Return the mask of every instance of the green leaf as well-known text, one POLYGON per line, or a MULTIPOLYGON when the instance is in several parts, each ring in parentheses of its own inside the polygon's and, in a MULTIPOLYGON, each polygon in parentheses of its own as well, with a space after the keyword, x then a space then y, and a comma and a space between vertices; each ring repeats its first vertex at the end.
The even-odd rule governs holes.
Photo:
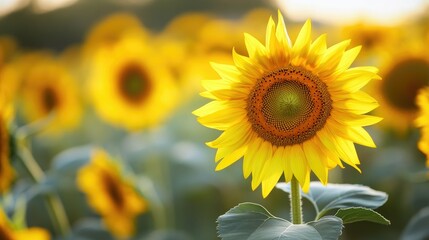
POLYGON ((62 174, 70 172, 74 172, 73 173, 88 162, 90 158, 92 150, 95 149, 91 146, 81 146, 79 147, 70 148, 62 152, 55 156, 53 160, 52 166, 52 170, 61 172, 62 174))
POLYGON ((429 218, 429 207, 424 207, 426 208, 421 209, 410 221, 406 227, 401 237, 402 240, 415 240, 428 239, 429 237, 429 230, 428 226, 429 218))
MULTIPOLYGON (((317 214, 317 219, 323 216, 331 210, 354 207, 362 207, 372 209, 382 206, 387 200, 388 196, 386 193, 374 190, 366 186, 361 185, 343 184, 328 184, 325 186, 318 182, 310 182, 310 189, 308 193, 302 193, 302 196, 310 201, 315 207, 317 214)), ((290 184, 283 183, 279 183, 276 187, 290 194, 290 184)))
POLYGON ((335 240, 341 235, 342 225, 342 220, 334 216, 325 217, 317 221, 306 224, 293 224, 286 220, 274 216, 266 210, 263 206, 253 203, 242 203, 218 218, 218 228, 219 236, 224 240, 270 240, 274 239, 281 240, 293 240, 298 239, 307 240, 335 240))
POLYGON ((323 240, 336 240, 342 233, 343 223, 341 219, 337 217, 333 216, 326 216, 316 221, 315 221, 307 223, 309 225, 313 227, 318 231, 321 236, 323 240))
POLYGON ((386 225, 390 225, 390 221, 388 220, 380 214, 371 209, 360 207, 355 207, 351 208, 339 209, 335 215, 336 216, 342 219, 344 224, 352 223, 362 221, 367 221, 381 224, 386 225))

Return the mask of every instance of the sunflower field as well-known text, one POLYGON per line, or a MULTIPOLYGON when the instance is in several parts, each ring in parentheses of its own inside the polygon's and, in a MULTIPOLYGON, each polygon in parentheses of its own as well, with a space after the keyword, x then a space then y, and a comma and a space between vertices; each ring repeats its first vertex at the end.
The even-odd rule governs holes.
POLYGON ((428 240, 429 235, 429 2, 424 0, 328 1, 306 0, 179 0, 0 0, 0 240, 273 240, 395 240, 428 240))

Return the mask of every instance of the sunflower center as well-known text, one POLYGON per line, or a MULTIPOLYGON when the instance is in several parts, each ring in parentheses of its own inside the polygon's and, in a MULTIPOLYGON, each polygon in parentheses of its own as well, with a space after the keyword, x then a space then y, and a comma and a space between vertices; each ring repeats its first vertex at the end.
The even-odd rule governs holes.
POLYGON ((13 238, 9 232, 6 228, 6 226, 0 226, 0 239, 5 240, 13 240, 13 238))
POLYGON ((140 103, 145 97, 150 87, 147 76, 140 66, 136 64, 131 64, 124 69, 120 74, 119 79, 119 87, 120 93, 128 102, 133 103, 140 103))
POLYGON ((388 102, 400 109, 414 111, 418 109, 415 99, 420 88, 429 85, 429 62, 423 59, 407 59, 397 64, 384 78, 382 87, 382 91, 388 102))
POLYGON ((51 111, 55 108, 58 103, 58 98, 55 91, 50 87, 47 87, 43 89, 42 94, 42 103, 47 113, 51 111))
POLYGON ((120 186, 118 182, 111 174, 107 173, 103 173, 103 179, 105 186, 105 191, 106 189, 108 195, 112 201, 115 207, 119 209, 124 205, 125 201, 124 197, 121 191, 120 186))
POLYGON ((320 80, 317 76, 302 68, 298 67, 289 66, 270 73, 260 78, 249 96, 247 104, 248 117, 254 131, 262 138, 278 146, 283 146, 297 144, 301 143, 313 137, 324 125, 331 112, 332 106, 332 102, 326 84, 320 80))

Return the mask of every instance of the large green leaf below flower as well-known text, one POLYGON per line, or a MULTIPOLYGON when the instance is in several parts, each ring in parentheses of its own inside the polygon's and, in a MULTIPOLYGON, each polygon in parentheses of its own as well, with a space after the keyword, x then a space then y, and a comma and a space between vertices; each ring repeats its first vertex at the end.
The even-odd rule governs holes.
POLYGON ((327 216, 322 218, 317 221, 310 222, 306 224, 294 224, 284 219, 276 217, 267 211, 263 206, 253 203, 241 203, 218 218, 218 232, 222 240, 270 240, 274 239, 281 240, 293 240, 297 239, 306 240, 336 240, 341 235, 343 226, 340 218, 333 216, 327 216))

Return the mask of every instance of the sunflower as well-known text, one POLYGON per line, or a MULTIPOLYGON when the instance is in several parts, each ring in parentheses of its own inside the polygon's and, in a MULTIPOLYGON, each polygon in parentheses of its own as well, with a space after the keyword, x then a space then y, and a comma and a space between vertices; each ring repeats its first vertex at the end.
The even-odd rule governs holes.
POLYGON ((117 13, 109 16, 103 19, 94 25, 90 30, 85 40, 84 46, 83 46, 85 54, 92 54, 97 48, 101 47, 105 47, 112 46, 119 41, 120 41, 123 36, 129 34, 130 32, 135 33, 141 34, 143 36, 147 35, 147 31, 145 31, 139 19, 133 15, 128 13, 117 13))
POLYGON ((15 175, 14 171, 10 163, 10 151, 9 144, 10 142, 9 137, 8 126, 11 120, 13 113, 12 105, 9 103, 4 94, 2 94, 2 90, 0 90, 0 193, 6 192, 9 188, 14 179, 15 175))
POLYGON ((321 182, 326 184, 328 180, 328 170, 338 165, 343 168, 341 160, 359 171, 359 160, 353 143, 371 147, 376 147, 369 134, 361 127, 379 122, 380 118, 364 114, 379 106, 374 99, 360 89, 372 79, 379 79, 376 67, 359 67, 349 68, 361 49, 357 47, 347 50, 350 40, 341 42, 329 48, 326 47, 326 35, 322 35, 313 42, 311 40, 311 20, 306 21, 293 45, 289 39, 282 16, 279 11, 277 26, 271 17, 267 26, 265 46, 249 34, 245 34, 245 40, 248 56, 242 56, 233 51, 234 65, 211 64, 220 76, 221 80, 204 80, 203 85, 207 91, 203 92, 203 96, 213 100, 204 106, 194 111, 200 123, 208 127, 224 131, 217 139, 206 144, 217 149, 215 160, 218 164, 215 170, 222 170, 243 157, 243 174, 246 179, 252 174, 252 190, 262 184, 262 193, 264 197, 268 195, 283 173, 288 183, 294 176, 306 192, 309 187, 310 173, 314 172, 321 182))
POLYGON ((142 39, 131 36, 121 40, 112 48, 104 48, 100 50, 94 59, 92 74, 89 80, 88 88, 90 97, 99 115, 106 121, 112 124, 123 127, 129 130, 137 130, 147 126, 152 126, 157 124, 165 118, 170 113, 177 102, 177 89, 169 70, 142 39))
POLYGON ((11 225, 9 220, 6 215, 3 211, 3 209, 0 209, 0 239, 9 240, 25 240, 29 239, 36 240, 49 240, 50 238, 50 234, 44 229, 36 227, 32 227, 27 229, 21 229, 17 230, 13 229, 11 225))
POLYGON ((104 151, 98 150, 92 154, 91 163, 84 167, 78 172, 77 181, 78 186, 86 195, 91 206, 102 216, 103 220, 114 235, 124 237, 132 235, 134 231, 134 218, 138 215, 147 211, 147 202, 140 196, 129 182, 121 176, 119 167, 110 158, 104 151))
POLYGON ((75 128, 79 124, 82 113, 78 88, 76 80, 73 77, 63 65, 53 59, 44 57, 35 62, 23 73, 23 85, 21 90, 22 96, 22 103, 25 116, 29 121, 33 121, 48 117, 54 111, 54 119, 48 130, 49 133, 55 133, 67 129, 75 128))
POLYGON ((418 147, 426 156, 427 161, 426 162, 426 166, 429 167, 429 87, 425 87, 425 88, 420 89, 416 99, 416 103, 419 109, 418 117, 417 117, 415 121, 415 125, 420 128, 421 137, 418 143, 418 147))
POLYGON ((395 50, 390 51, 390 56, 383 58, 380 69, 380 73, 382 80, 371 84, 371 90, 380 104, 380 108, 377 109, 379 115, 385 117, 382 126, 393 129, 397 133, 402 134, 409 130, 418 112, 418 107, 415 100, 420 89, 429 85, 429 58, 426 53, 429 49, 422 42, 418 41, 413 43, 404 42, 402 49, 399 45, 395 50))
POLYGON ((365 22, 358 22, 354 24, 346 26, 341 29, 344 37, 352 39, 352 45, 361 45, 366 51, 366 55, 377 54, 381 54, 386 52, 385 50, 387 46, 393 46, 399 43, 392 40, 399 40, 399 33, 398 28, 388 26, 384 26, 365 22))

